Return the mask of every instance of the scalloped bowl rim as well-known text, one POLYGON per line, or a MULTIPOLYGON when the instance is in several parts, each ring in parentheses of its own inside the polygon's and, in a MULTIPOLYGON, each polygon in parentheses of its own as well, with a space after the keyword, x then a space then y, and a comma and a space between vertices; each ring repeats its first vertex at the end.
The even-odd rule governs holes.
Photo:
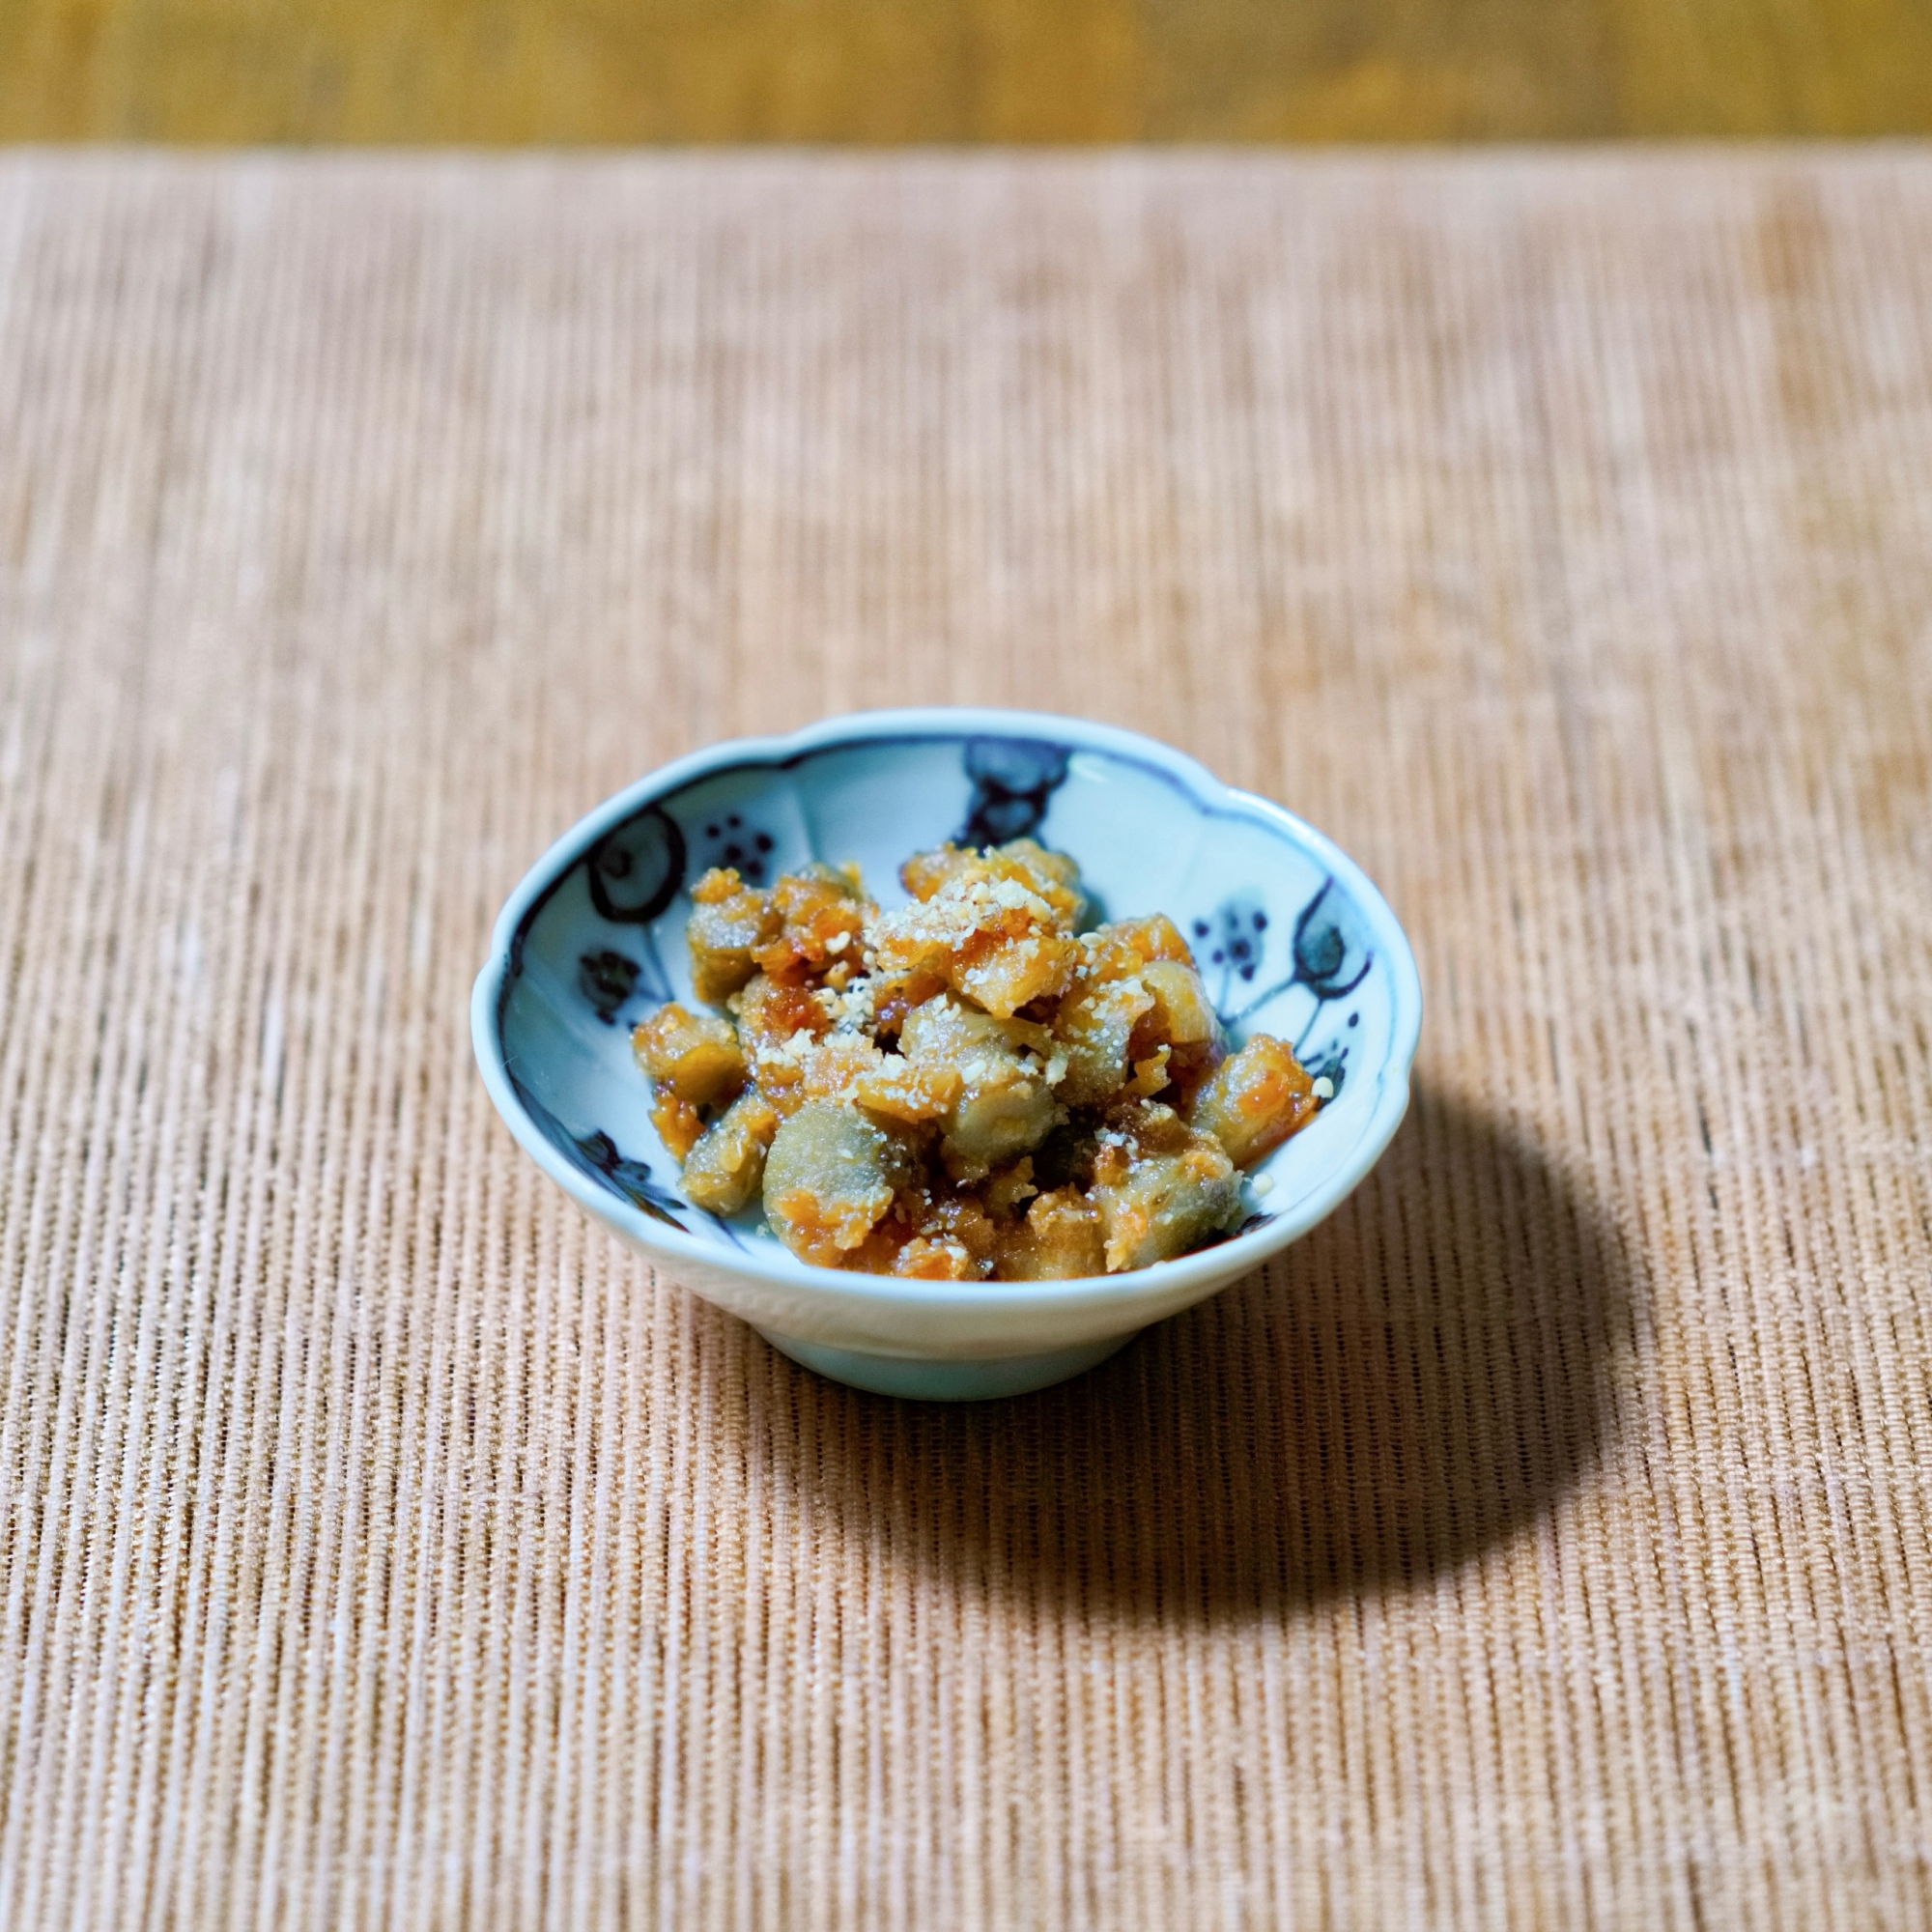
POLYGON ((472 1046, 490 1098, 523 1150, 573 1199, 674 1270, 680 1262, 790 1290, 813 1289, 848 1306, 915 1304, 993 1313, 1002 1308, 1065 1313, 1106 1307, 1128 1317, 1136 1303, 1174 1305, 1191 1288, 1231 1280, 1273 1257, 1327 1216, 1374 1168, 1406 1115, 1423 1010, 1419 976, 1406 933, 1382 895, 1357 864, 1327 837, 1269 799, 1227 785, 1186 753, 1132 730, 1060 714, 980 707, 916 707, 839 714, 788 734, 719 741, 666 763, 596 807, 549 846, 513 890, 494 923, 490 955, 474 983, 470 1006, 472 1046), (818 1267, 783 1253, 729 1252, 656 1221, 567 1162, 526 1111, 506 1070, 501 1025, 515 939, 527 921, 600 838, 652 804, 725 767, 794 762, 803 754, 886 738, 952 742, 975 735, 1031 735, 1123 756, 1156 768, 1208 814, 1247 818, 1285 836, 1333 871, 1374 929, 1391 976, 1392 1021, 1389 1053, 1374 1073, 1380 1092, 1347 1158, 1289 1209, 1279 1211, 1265 1225, 1172 1261, 1116 1274, 1047 1282, 935 1282, 818 1267))

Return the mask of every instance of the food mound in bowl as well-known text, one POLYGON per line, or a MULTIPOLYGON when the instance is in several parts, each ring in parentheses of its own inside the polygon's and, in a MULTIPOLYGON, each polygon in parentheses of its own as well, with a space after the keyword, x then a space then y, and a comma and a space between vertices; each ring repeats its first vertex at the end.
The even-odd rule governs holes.
POLYGON ((697 881, 687 933, 696 997, 730 1017, 667 1005, 634 1031, 635 1053, 654 1086, 653 1119, 697 1207, 730 1216, 760 1196, 771 1230, 800 1259, 819 1265, 930 1279, 1057 1280, 1122 1271, 1179 1256, 1231 1231, 1243 1215, 1239 1174, 1311 1121, 1326 1095, 1282 1041, 1261 1034, 1230 1055, 1184 938, 1163 915, 1081 928, 1086 907, 1074 861, 1025 838, 980 852, 948 845, 913 855, 900 870, 912 903, 886 913, 867 898, 857 871, 814 865, 762 892, 720 868, 697 881))

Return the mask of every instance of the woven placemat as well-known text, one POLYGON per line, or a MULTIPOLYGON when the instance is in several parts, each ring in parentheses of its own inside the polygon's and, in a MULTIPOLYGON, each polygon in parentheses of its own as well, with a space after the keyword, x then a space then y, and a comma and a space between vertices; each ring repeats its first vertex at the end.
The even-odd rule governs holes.
POLYGON ((12 156, 0 171, 0 1919, 15 1932, 127 1926, 1915 1926, 1932 1910, 1932 150, 1648 156, 412 160, 12 156), (1374 1178, 1286 1259, 1062 1390, 969 1410, 898 1405, 820 1382, 604 1238, 510 1144, 469 1062, 465 1002, 497 905, 552 836, 668 754, 850 707, 934 699, 1073 709, 1155 732, 1332 832, 1380 881, 1416 942, 1429 1006, 1413 1113, 1374 1178))

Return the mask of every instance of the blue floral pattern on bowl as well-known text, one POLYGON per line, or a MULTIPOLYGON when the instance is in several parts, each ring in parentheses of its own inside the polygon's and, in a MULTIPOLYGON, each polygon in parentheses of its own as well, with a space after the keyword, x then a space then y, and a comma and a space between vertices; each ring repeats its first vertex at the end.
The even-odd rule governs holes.
MULTIPOLYGON (((882 1359, 952 1360, 940 1328, 978 1338, 1004 1320, 1015 1339, 1085 1347, 1100 1316, 1068 1312, 1085 1297, 1130 1333, 1166 1295, 1181 1306, 1318 1220, 1367 1168, 1402 1115, 1420 1012, 1413 965, 1399 924, 1347 856, 1279 808, 1228 789, 1168 747, 1080 720, 939 711, 858 716, 781 740, 724 745, 669 768, 601 810, 544 858, 506 908, 473 1010, 479 1060, 505 1119, 562 1184, 625 1236, 813 1364, 846 1375, 844 1349, 883 1348, 882 1359), (949 839, 982 844, 1031 835, 1074 856, 1101 918, 1167 912, 1189 937, 1224 1024, 1236 1040, 1262 1030, 1285 1038, 1336 1092, 1320 1118, 1264 1163, 1246 1228, 1220 1248, 1095 1284, 973 1284, 968 1297, 810 1268, 784 1253, 754 1208, 727 1224, 688 1203, 649 1119, 649 1094, 629 1052, 629 1027, 668 998, 692 998, 683 932, 693 882, 712 865, 730 865, 757 884, 814 860, 858 864, 882 903, 902 901, 896 867, 911 851, 949 839), (810 1352, 821 1330, 839 1360, 810 1352)), ((882 1370, 848 1373, 867 1385, 952 1394, 1033 1384, 1012 1363, 989 1383, 933 1388, 882 1370)))

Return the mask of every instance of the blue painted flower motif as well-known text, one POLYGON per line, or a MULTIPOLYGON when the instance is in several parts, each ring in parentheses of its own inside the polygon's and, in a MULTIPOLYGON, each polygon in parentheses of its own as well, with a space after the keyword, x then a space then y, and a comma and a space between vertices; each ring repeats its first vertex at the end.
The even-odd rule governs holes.
POLYGON ((769 832, 747 820, 740 811, 728 810, 708 817, 698 829, 701 870, 717 867, 735 868, 749 885, 761 888, 767 884, 776 841, 769 832))
POLYGON ((1264 960, 1269 919, 1262 900, 1250 895, 1236 895, 1222 903, 1210 920, 1195 918, 1190 926, 1197 956, 1208 973, 1218 972, 1220 990, 1217 1006, 1226 1006, 1234 982, 1252 983, 1264 960))
POLYGON ((1345 997, 1362 982, 1373 963, 1374 955, 1364 936, 1352 930, 1354 923, 1341 895, 1333 895, 1334 881, 1330 877, 1298 915, 1293 939, 1294 981, 1308 986, 1322 1003, 1345 997))
POLYGON ((602 1023, 613 1025, 616 1015, 635 991, 641 970, 639 962, 614 951, 606 949, 582 953, 579 962, 579 987, 602 1023))
POLYGON ((647 925, 666 910, 683 883, 687 859, 685 837, 675 821, 654 804, 605 836, 591 851, 586 868, 590 896, 599 915, 612 923, 647 925))
POLYGON ((965 772, 975 787, 966 819, 954 841, 962 846, 980 847, 999 844, 1037 833, 1046 814, 1053 791, 1065 781, 1070 754, 1067 747, 1043 742, 1013 739, 979 738, 968 741, 964 753, 965 772))
POLYGON ((684 1206, 653 1181, 648 1163, 622 1154, 607 1132, 597 1130, 585 1136, 571 1137, 578 1163, 585 1172, 605 1178, 638 1208, 648 1214, 674 1227, 683 1227, 674 1210, 684 1206))
MULTIPOLYGON (((1333 1042, 1312 1055, 1308 1043, 1328 1005, 1346 998, 1362 983, 1376 957, 1353 911, 1328 878, 1302 908, 1295 922, 1290 951, 1290 971, 1231 1014, 1228 1009, 1233 985, 1252 983, 1264 957, 1269 920, 1260 901, 1248 894, 1231 896, 1208 918, 1195 918, 1190 928, 1198 950, 1207 948, 1206 968, 1219 968, 1222 977, 1216 1005, 1226 1025, 1233 1030, 1290 988, 1304 987, 1315 1003, 1293 1046, 1311 1076, 1328 1079, 1339 1094, 1347 1074, 1348 1045, 1333 1042)), ((1348 1026, 1358 1025, 1359 1013, 1350 1013, 1348 1026)))
POLYGON ((562 1156, 588 1178, 605 1179, 644 1213, 683 1231, 682 1213, 690 1211, 685 1204, 655 1182, 648 1163, 623 1155, 609 1134, 600 1129, 584 1135, 573 1134, 516 1073, 506 1067, 510 1084, 528 1115, 562 1156))

